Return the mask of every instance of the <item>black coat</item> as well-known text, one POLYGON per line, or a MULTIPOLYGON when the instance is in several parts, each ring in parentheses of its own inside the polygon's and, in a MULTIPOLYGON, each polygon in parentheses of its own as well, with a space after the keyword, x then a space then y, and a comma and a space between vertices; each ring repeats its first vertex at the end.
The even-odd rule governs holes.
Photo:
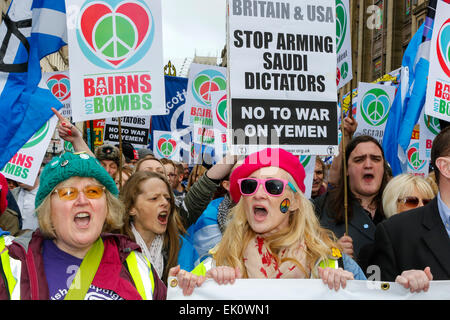
MULTIPOLYGON (((369 216, 369 213, 356 201, 354 201, 348 205, 352 205, 352 217, 348 222, 348 234, 353 240, 353 252, 354 259, 359 265, 365 273, 368 265, 368 257, 373 245, 376 227, 375 224, 369 216)), ((316 198, 312 201, 315 207, 316 215, 318 218, 322 227, 331 230, 337 238, 341 238, 345 233, 345 223, 336 223, 333 212, 331 212, 328 206, 328 200, 329 192, 316 198)))
POLYGON ((450 280, 450 240, 438 211, 437 198, 435 198, 426 206, 418 208, 395 215, 388 219, 378 224, 375 235, 375 244, 369 263, 380 267, 381 277, 381 281, 395 281, 396 276, 400 275, 404 270, 423 270, 429 265, 434 280, 450 280))

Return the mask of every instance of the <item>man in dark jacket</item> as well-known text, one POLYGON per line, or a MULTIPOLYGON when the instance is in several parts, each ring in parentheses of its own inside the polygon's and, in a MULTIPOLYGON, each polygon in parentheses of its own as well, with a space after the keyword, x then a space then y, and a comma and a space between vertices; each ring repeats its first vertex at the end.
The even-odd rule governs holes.
POLYGON ((430 280, 450 280, 450 274, 450 136, 450 126, 439 133, 434 140, 431 152, 431 162, 436 174, 436 178, 439 188, 438 196, 425 206, 398 214, 378 225, 375 236, 375 247, 370 263, 380 267, 381 280, 398 282, 413 291, 427 290, 430 280))
POLYGON ((342 169, 336 186, 320 197, 313 199, 317 215, 322 227, 329 229, 336 235, 344 252, 355 259, 363 270, 367 272, 368 261, 374 240, 376 225, 385 218, 381 202, 383 190, 388 181, 383 150, 378 141, 369 136, 358 136, 350 141, 345 150, 345 157, 348 169, 347 175, 348 211, 344 212, 344 173, 342 169), (348 226, 348 233, 345 227, 348 226))

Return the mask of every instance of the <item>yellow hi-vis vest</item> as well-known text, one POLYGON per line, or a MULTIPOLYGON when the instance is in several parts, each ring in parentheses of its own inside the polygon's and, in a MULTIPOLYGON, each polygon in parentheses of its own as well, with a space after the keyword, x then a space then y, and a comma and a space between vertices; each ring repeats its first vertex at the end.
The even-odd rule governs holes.
POLYGON ((10 257, 8 250, 5 244, 5 239, 2 235, 0 238, 0 257, 1 261, 0 266, 0 272, 3 279, 8 292, 9 298, 12 300, 20 300, 20 278, 21 262, 17 260, 10 257))
POLYGON ((132 251, 126 259, 126 263, 129 271, 132 277, 136 287, 143 300, 152 300, 155 284, 152 270, 150 261, 145 257, 142 253, 136 254, 136 251, 132 251))
MULTIPOLYGON (((141 253, 136 254, 136 251, 132 251, 126 259, 126 264, 137 289, 143 300, 152 300, 155 283, 151 266, 149 260, 141 253)), ((5 285, 7 288, 9 296, 11 300, 20 300, 20 287, 21 265, 21 261, 11 258, 8 253, 8 250, 5 245, 4 237, 0 237, 0 255, 1 259, 0 272, 4 279, 5 285)))

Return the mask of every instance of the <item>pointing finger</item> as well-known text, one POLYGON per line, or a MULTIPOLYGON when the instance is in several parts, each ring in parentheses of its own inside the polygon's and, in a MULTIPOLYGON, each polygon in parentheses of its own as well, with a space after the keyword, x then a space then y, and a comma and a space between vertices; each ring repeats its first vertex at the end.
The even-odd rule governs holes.
POLYGON ((51 109, 61 122, 63 122, 67 121, 56 109, 52 107, 51 109))

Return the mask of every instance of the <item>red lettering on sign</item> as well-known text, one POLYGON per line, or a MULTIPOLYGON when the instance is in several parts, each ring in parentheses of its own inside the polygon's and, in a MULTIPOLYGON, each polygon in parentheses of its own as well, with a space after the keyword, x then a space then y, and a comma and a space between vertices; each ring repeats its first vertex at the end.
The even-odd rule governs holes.
POLYGON ((123 76, 118 76, 116 77, 115 78, 115 88, 116 94, 125 94, 127 90, 126 89, 126 78, 123 76))
POLYGON ((141 87, 140 88, 141 92, 146 93, 152 92, 151 91, 151 86, 150 82, 151 78, 150 75, 146 74, 144 74, 140 76, 141 87))
POLYGON ((95 85, 94 79, 90 78, 86 78, 85 80, 84 78, 84 96, 86 97, 90 97, 95 95, 95 85))
POLYGON ((128 93, 132 93, 131 92, 135 93, 139 93, 139 80, 138 75, 128 75, 127 78, 127 85, 128 93))

